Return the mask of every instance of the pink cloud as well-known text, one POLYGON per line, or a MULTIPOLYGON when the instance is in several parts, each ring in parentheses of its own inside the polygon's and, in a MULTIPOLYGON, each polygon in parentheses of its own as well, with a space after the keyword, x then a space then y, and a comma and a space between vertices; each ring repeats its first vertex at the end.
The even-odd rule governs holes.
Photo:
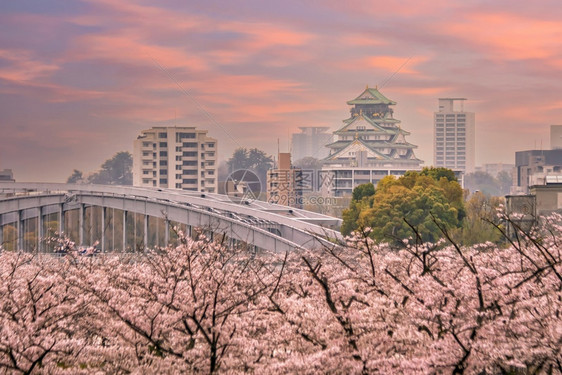
POLYGON ((420 74, 419 71, 414 69, 415 66, 420 64, 428 60, 430 58, 423 56, 418 56, 410 58, 405 57, 393 56, 372 56, 363 59, 361 63, 366 68, 376 68, 388 71, 389 72, 394 72, 400 69, 400 74, 420 74))
MULTIPOLYGON (((558 22, 536 19, 521 15, 504 12, 500 13, 478 12, 473 12, 463 15, 459 13, 454 22, 443 22, 437 25, 438 32, 456 37, 480 49, 496 60, 550 59, 556 56, 562 47, 562 24, 558 22)), ((561 63, 557 59, 554 63, 561 63)))
POLYGON ((347 33, 338 38, 340 43, 341 43, 345 46, 352 46, 367 47, 389 45, 389 42, 383 38, 379 36, 374 36, 367 33, 362 33, 354 32, 352 33, 347 33))
POLYGON ((16 50, 0 49, 0 60, 7 62, 7 66, 0 68, 0 79, 17 82, 22 81, 30 81, 49 76, 60 68, 58 65, 41 61, 34 57, 30 51, 20 50, 16 50))
POLYGON ((195 71, 203 71, 208 69, 205 60, 194 54, 190 54, 178 47, 164 47, 144 42, 139 40, 133 35, 84 35, 73 40, 73 48, 67 57, 73 60, 99 59, 135 65, 154 65, 155 61, 167 68, 183 68, 195 71))

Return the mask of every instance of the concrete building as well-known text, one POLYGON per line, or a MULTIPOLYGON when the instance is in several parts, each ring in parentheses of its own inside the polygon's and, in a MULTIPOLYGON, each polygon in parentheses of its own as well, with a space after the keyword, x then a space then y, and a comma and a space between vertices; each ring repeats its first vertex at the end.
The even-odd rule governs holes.
POLYGON ((317 159, 324 159, 329 153, 329 149, 325 146, 332 142, 333 138, 332 134, 328 133, 329 127, 299 127, 301 133, 292 134, 291 144, 291 152, 294 161, 296 161, 306 157, 313 157, 317 159))
POLYGON ((291 163, 291 153, 279 153, 278 158, 278 164, 276 168, 268 171, 267 176, 267 202, 276 204, 289 206, 297 208, 302 208, 302 189, 300 185, 301 183, 301 169, 293 167, 291 163))
POLYGON ((439 98, 439 111, 434 113, 434 167, 444 167, 468 173, 474 172, 475 168, 475 114, 471 112, 464 112, 464 104, 465 98, 439 98), (455 102, 460 102, 460 109, 454 107, 455 102))
POLYGON ((154 127, 147 130, 143 130, 134 142, 133 161, 133 185, 141 187, 152 187, 173 188, 213 193, 217 193, 217 167, 218 153, 217 140, 207 136, 207 130, 198 130, 194 127, 154 127))
POLYGON ((0 170, 0 181, 5 182, 15 182, 15 179, 13 178, 13 174, 11 169, 3 169, 5 170, 0 170))
POLYGON ((394 119, 392 106, 397 103, 388 99, 376 88, 367 87, 358 97, 346 103, 351 106, 349 119, 343 120, 343 126, 334 132, 335 141, 327 146, 330 150, 330 154, 323 161, 321 189, 327 195, 338 197, 351 194, 354 187, 360 184, 371 182, 376 185, 382 178, 388 175, 402 176, 407 170, 419 170, 423 161, 417 158, 414 153, 416 146, 406 141, 406 136, 411 134, 401 127, 400 120, 394 119))
POLYGON ((551 125, 550 130, 550 139, 551 149, 562 149, 562 125, 551 125))
POLYGON ((562 149, 554 149, 552 150, 529 150, 516 152, 515 159, 515 184, 512 189, 512 194, 528 194, 530 186, 537 185, 544 185, 548 176, 562 176, 562 149))
MULTIPOLYGON (((510 195, 506 196, 506 212, 508 216, 520 229, 528 233, 541 217, 547 217, 551 214, 555 213, 562 214, 562 176, 548 176, 543 185, 534 185, 529 188, 529 194, 519 195, 510 195)), ((511 235, 517 231, 511 224, 507 226, 508 234, 511 235)))

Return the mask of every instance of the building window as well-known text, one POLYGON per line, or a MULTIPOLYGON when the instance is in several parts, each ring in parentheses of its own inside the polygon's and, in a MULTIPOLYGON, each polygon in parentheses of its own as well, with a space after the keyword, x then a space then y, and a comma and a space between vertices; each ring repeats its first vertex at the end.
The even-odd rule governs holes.
POLYGON ((182 176, 181 174, 176 174, 175 177, 176 179, 181 180, 182 176))
POLYGON ((159 155, 161 156, 159 157, 167 157, 167 151, 160 151, 159 155))
POLYGON ((160 184, 167 184, 167 178, 161 178, 160 180, 160 184))
POLYGON ((163 139, 167 138, 167 133, 163 132, 159 133, 158 134, 158 138, 163 139))
POLYGON ((183 147, 191 148, 195 148, 197 147, 197 143, 191 142, 185 142, 184 144, 183 142, 183 147))
POLYGON ((149 147, 151 146, 151 142, 142 142, 142 146, 145 147, 149 147))
POLYGON ((159 147, 162 148, 167 148, 167 142, 159 142, 159 147))
POLYGON ((214 148, 215 144, 213 143, 209 143, 208 146, 210 148, 214 148))
POLYGON ((176 165, 175 168, 177 170, 181 170, 182 168, 182 166, 180 165, 176 165))
POLYGON ((182 139, 195 139, 195 133, 186 133, 180 132, 182 133, 176 133, 176 141, 181 143, 182 139))
POLYGON ((183 152, 182 155, 186 157, 195 157, 197 156, 197 152, 183 152))
POLYGON ((160 160, 159 165, 162 166, 167 166, 167 161, 165 160, 160 160))
POLYGON ((168 173, 167 174, 167 169, 163 169, 161 170, 160 171, 160 175, 167 175, 168 173))
POLYGON ((175 186, 176 188, 181 189, 182 185, 181 187, 181 183, 176 183, 175 186))
POLYGON ((197 166, 197 161, 183 161, 182 165, 185 166, 197 166))

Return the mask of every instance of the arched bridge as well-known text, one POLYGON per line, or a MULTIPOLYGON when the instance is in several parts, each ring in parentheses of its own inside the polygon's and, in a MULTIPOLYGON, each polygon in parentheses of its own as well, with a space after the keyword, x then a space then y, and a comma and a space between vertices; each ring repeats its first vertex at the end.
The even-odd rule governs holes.
POLYGON ((297 248, 317 248, 341 239, 338 229, 341 223, 340 219, 299 209, 258 201, 232 202, 227 195, 203 193, 180 190, 123 186, 44 183, 7 183, 0 183, 0 244, 12 243, 12 248, 46 250, 46 244, 42 239, 48 236, 50 231, 69 234, 79 245, 90 246, 97 242, 102 250, 145 248, 167 244, 170 239, 170 222, 175 227, 179 227, 190 235, 195 228, 210 235, 220 234, 229 241, 237 241, 274 251, 286 251, 297 248))

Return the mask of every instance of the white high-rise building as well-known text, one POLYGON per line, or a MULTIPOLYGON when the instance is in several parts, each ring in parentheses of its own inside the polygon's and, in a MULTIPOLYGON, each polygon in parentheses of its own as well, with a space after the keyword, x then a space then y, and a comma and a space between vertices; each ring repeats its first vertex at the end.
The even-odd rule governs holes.
POLYGON ((297 161, 306 157, 313 157, 317 159, 324 159, 329 153, 329 148, 326 147, 327 144, 332 143, 333 137, 331 133, 327 133, 330 127, 308 127, 299 127, 302 133, 296 133, 292 134, 292 148, 291 146, 293 160, 297 161))
POLYGON ((147 130, 143 130, 134 142, 133 161, 133 186, 173 188, 213 193, 217 193, 217 176, 217 140, 207 136, 207 130, 198 130, 194 127, 154 127, 147 130))
POLYGON ((475 114, 472 112, 464 112, 464 104, 465 98, 439 98, 439 111, 434 113, 434 167, 445 167, 457 171, 468 173, 474 172, 475 166, 475 114), (454 107, 454 102, 460 102, 460 109, 454 107))

